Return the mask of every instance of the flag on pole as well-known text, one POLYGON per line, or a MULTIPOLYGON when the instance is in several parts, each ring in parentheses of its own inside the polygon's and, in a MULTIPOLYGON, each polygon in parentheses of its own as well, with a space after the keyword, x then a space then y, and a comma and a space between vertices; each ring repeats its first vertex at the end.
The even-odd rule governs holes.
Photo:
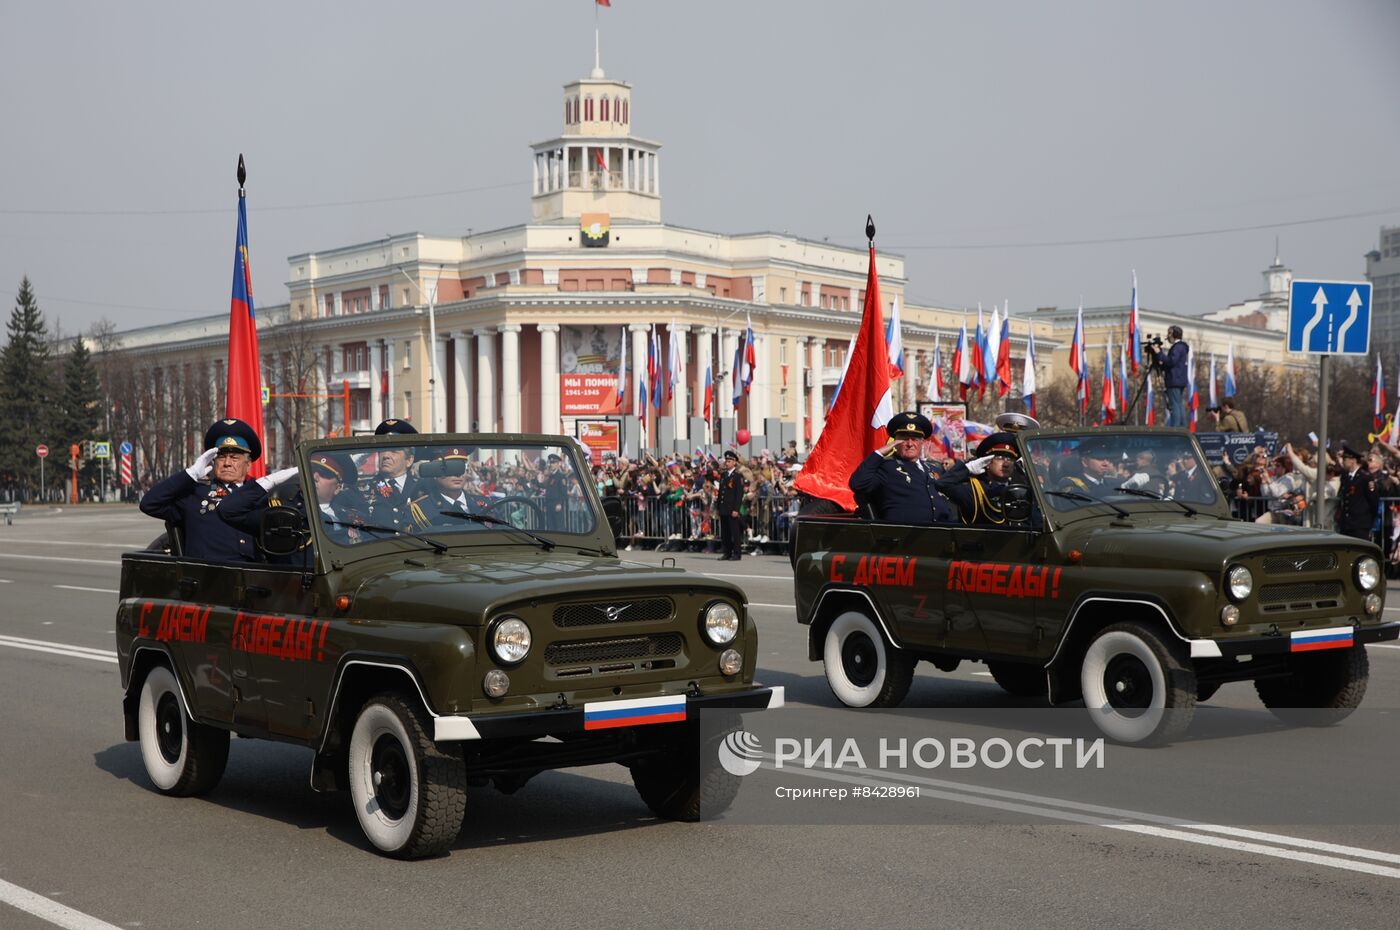
POLYGON ((959 395, 961 400, 966 400, 968 391, 973 382, 972 367, 972 349, 968 343, 967 316, 965 311, 953 359, 952 372, 959 386, 959 395))
POLYGON ((1224 374, 1224 396, 1233 397, 1236 393, 1236 386, 1233 347, 1233 338, 1228 343, 1227 357, 1224 374))
POLYGON ((707 365, 705 371, 705 376, 703 392, 703 417, 707 424, 711 421, 713 396, 713 383, 711 366, 707 365))
POLYGON ((944 391, 944 382, 941 358, 941 337, 936 337, 932 363, 933 369, 931 376, 931 399, 936 402, 942 402, 944 391))
MULTIPOLYGON (((245 195, 242 187, 244 171, 243 159, 240 154, 239 163, 240 183, 235 254, 233 273, 228 358, 227 362, 228 380, 225 416, 246 421, 262 442, 265 435, 263 413, 261 367, 250 271, 245 195)), ((260 457, 250 468, 249 477, 257 478, 266 475, 266 457, 260 457)))
POLYGON ((1028 320, 1028 328, 1027 353, 1023 373, 1023 384, 1022 389, 1023 399, 1026 405, 1028 414, 1032 417, 1036 417, 1036 408, 1035 395, 1037 389, 1035 371, 1035 349, 1033 328, 1028 320))
POLYGON ((610 8, 610 0, 596 0, 596 6, 606 7, 610 8))
POLYGON ((1194 433, 1197 428, 1197 423, 1199 403, 1199 398, 1196 386, 1194 348, 1188 347, 1187 369, 1188 367, 1187 405, 1189 412, 1189 430, 1194 433))
POLYGON ((1142 361, 1141 354, 1141 343, 1136 273, 1134 268, 1132 275, 1132 295, 1128 334, 1131 355, 1132 371, 1134 377, 1138 372, 1142 361))
POLYGON ((979 303, 978 320, 971 347, 972 375, 973 380, 969 386, 976 386, 979 390, 979 400, 985 393, 985 386, 986 364, 984 356, 986 348, 982 309, 979 303))
POLYGON ((871 246, 867 285, 862 319, 848 363, 843 389, 833 404, 825 425, 795 484, 798 491, 838 503, 850 512, 856 506, 848 484, 849 478, 864 457, 886 442, 885 426, 894 412, 876 266, 876 252, 871 246))
POLYGON ((627 371, 627 355, 628 333, 627 326, 620 326, 621 334, 619 354, 619 362, 617 371, 615 388, 616 394, 616 405, 620 408, 626 393, 627 371))
MULTIPOLYGON (((1398 407, 1396 416, 1394 417, 1388 441, 1393 445, 1400 445, 1400 407, 1398 407)), ((1400 398, 1400 363, 1397 366, 1397 398, 1400 398)))
POLYGON ((1000 306, 994 305, 993 315, 986 333, 986 344, 984 352, 984 383, 988 385, 997 384, 998 378, 997 363, 1000 349, 1001 337, 1000 306))
POLYGON ((1009 298, 1006 302, 1005 311, 1002 319, 1000 334, 995 362, 995 369, 999 386, 999 396, 1005 396, 1011 389, 1012 376, 1010 354, 1009 303, 1009 298))
POLYGON ((1209 408, 1218 408, 1219 404, 1217 389, 1216 355, 1212 352, 1210 361, 1208 393, 1209 408))
POLYGON ((1083 310, 1081 301, 1076 319, 1076 323, 1069 355, 1069 365, 1075 371, 1077 379, 1076 396, 1079 400, 1081 405, 1081 412, 1086 412, 1088 405, 1088 382, 1087 359, 1083 321, 1083 310))
POLYGON ((1154 394, 1152 383, 1150 378, 1147 383, 1146 396, 1146 409, 1144 423, 1149 426, 1154 426, 1156 422, 1154 394))
POLYGON ((672 399, 675 385, 683 380, 685 375, 679 334, 674 326, 669 331, 668 364, 669 375, 667 385, 666 397, 668 401, 672 399))
POLYGON ((897 297, 893 300, 892 315, 886 326, 885 338, 888 351, 889 362, 892 368, 891 377, 895 378, 904 376, 904 355, 899 301, 897 297))
POLYGON ((1104 372, 1102 388, 1102 399, 1103 411, 1102 422, 1106 425, 1111 424, 1115 421, 1117 409, 1115 383, 1113 371, 1112 348, 1111 332, 1107 337, 1104 359, 1104 372))
POLYGON ((1119 408, 1122 419, 1126 422, 1129 412, 1128 408, 1131 401, 1131 393, 1129 389, 1128 368, 1126 344, 1119 346, 1119 408))
POLYGON ((649 343, 648 364, 649 385, 651 392, 651 401, 654 408, 659 411, 662 405, 664 389, 664 379, 659 332, 659 326, 653 324, 649 343))
POLYGON ((746 315, 746 328, 743 346, 743 390, 745 394, 749 393, 756 369, 756 346, 751 321, 746 315))
POLYGON ((1384 413, 1386 401, 1382 363, 1378 352, 1376 359, 1375 379, 1371 392, 1373 396, 1373 430, 1379 431, 1384 423, 1384 413))
POLYGON ((744 350, 744 341, 741 339, 737 341, 731 372, 733 392, 732 397, 732 406, 736 411, 740 405, 744 390, 742 376, 742 366, 744 350))
POLYGON ((634 398, 634 413, 639 420, 642 442, 639 448, 639 453, 645 446, 645 440, 647 429, 649 387, 647 379, 642 376, 641 365, 641 359, 637 358, 634 367, 636 371, 634 379, 635 383, 634 398))

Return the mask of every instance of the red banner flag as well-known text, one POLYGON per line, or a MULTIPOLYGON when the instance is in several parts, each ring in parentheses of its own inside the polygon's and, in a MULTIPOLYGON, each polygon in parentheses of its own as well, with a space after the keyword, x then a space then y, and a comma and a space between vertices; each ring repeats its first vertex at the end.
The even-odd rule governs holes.
POLYGON ((795 484, 801 492, 838 503, 848 511, 855 510, 855 500, 848 484, 851 475, 864 457, 887 442, 885 426, 894 414, 888 357, 880 299, 875 250, 871 247, 863 317, 840 391, 829 412, 826 423, 795 484))
MULTIPOLYGON (((228 384, 225 416, 247 422, 265 444, 260 361, 249 265, 245 200, 240 188, 238 207, 238 220, 232 290, 228 361, 228 384)), ((255 478, 266 475, 266 456, 252 464, 248 477, 255 478)))

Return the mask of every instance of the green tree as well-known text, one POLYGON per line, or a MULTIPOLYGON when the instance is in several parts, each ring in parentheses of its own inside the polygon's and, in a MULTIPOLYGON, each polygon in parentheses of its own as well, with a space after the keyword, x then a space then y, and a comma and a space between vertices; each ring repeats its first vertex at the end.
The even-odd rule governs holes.
POLYGON ((52 362, 46 325, 29 279, 25 276, 22 280, 12 314, 7 326, 7 342, 0 354, 0 487, 27 499, 37 487, 39 467, 34 451, 36 445, 51 438, 47 434, 53 408, 52 362))
MULTIPOLYGON (((102 419, 101 392, 97 372, 83 338, 79 336, 75 339, 63 365, 62 394, 53 429, 61 449, 98 437, 97 431, 102 419)), ((80 481, 83 487, 95 485, 100 471, 97 460, 87 458, 81 466, 80 481)), ((109 477, 112 463, 108 461, 108 471, 109 477)))

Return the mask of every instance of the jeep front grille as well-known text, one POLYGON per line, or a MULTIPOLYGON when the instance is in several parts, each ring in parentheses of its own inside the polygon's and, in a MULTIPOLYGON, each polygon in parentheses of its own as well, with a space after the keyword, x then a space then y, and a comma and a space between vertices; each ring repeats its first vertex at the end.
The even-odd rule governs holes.
POLYGON ((1337 565, 1337 556, 1335 552, 1301 552, 1290 554, 1281 554, 1266 557, 1263 561, 1263 570, 1266 575, 1292 574, 1298 572, 1333 570, 1337 565))
POLYGON ((552 643, 545 648, 545 660, 548 665, 563 666, 677 657, 683 650, 683 638, 680 634, 672 632, 640 636, 572 642, 552 643))
POLYGON ((1327 581, 1266 585, 1262 586, 1259 593, 1261 610, 1266 613, 1283 611, 1334 608, 1341 606, 1342 586, 1341 581, 1327 581))
POLYGON ((652 597, 650 598, 628 599, 559 605, 553 613, 553 622, 557 628, 569 628, 619 623, 646 622, 670 619, 673 613, 673 606, 670 598, 652 597))

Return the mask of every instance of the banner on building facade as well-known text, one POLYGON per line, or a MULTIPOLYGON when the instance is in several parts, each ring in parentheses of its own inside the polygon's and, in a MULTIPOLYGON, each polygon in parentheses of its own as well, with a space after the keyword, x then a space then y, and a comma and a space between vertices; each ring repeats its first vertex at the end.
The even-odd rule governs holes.
POLYGON ((596 465, 615 462, 620 455, 621 425, 618 420, 587 420, 581 419, 576 421, 576 434, 581 443, 589 450, 591 464, 596 465))
POLYGON ((583 213, 580 219, 580 244, 584 247, 604 247, 609 244, 610 236, 610 215, 606 213, 583 213))
POLYGON ((594 416, 623 412, 631 394, 625 388, 619 400, 617 389, 618 354, 624 328, 620 326, 565 326, 560 327, 560 413, 564 416, 594 416))

